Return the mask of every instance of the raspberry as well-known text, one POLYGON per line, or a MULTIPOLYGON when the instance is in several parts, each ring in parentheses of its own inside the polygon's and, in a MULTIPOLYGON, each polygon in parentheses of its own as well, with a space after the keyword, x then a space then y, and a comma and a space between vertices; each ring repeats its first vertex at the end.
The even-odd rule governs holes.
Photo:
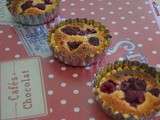
POLYGON ((145 100, 144 92, 143 91, 129 90, 125 92, 125 100, 131 104, 131 105, 136 107, 137 105, 143 103, 145 100))
POLYGON ((77 27, 71 27, 69 26, 62 29, 62 30, 65 34, 72 35, 77 35, 80 31, 81 30, 77 27))
POLYGON ((131 78, 126 81, 123 81, 121 84, 121 91, 122 89, 125 93, 125 100, 133 106, 135 107, 139 104, 143 103, 145 101, 145 97, 144 93, 146 90, 146 83, 145 81, 140 79, 131 78))
POLYGON ((27 1, 23 4, 21 6, 22 10, 24 11, 29 8, 33 6, 33 4, 32 6, 33 2, 34 1, 31 0, 27 1))
POLYGON ((45 4, 52 4, 52 0, 44 0, 45 4))
POLYGON ((83 36, 85 35, 85 32, 84 31, 80 31, 76 34, 83 36))
POLYGON ((70 50, 72 50, 76 49, 80 46, 81 42, 76 41, 74 42, 67 42, 68 45, 70 50))
POLYGON ((109 80, 105 82, 101 85, 100 89, 102 92, 109 93, 109 94, 115 91, 116 89, 116 85, 113 81, 109 80))
POLYGON ((121 88, 123 91, 130 90, 136 90, 139 91, 137 90, 141 91, 145 91, 146 89, 146 82, 145 81, 140 79, 131 78, 129 79, 127 80, 129 81, 123 81, 121 84, 121 88))
POLYGON ((112 38, 112 36, 110 35, 108 35, 108 38, 112 38))
POLYGON ((130 83, 127 81, 123 81, 121 84, 121 90, 126 91, 130 88, 130 83))
POLYGON ((45 10, 45 4, 41 3, 38 4, 34 6, 38 8, 38 9, 45 10))
POLYGON ((141 90, 145 91, 146 89, 146 82, 143 80, 136 79, 135 83, 134 84, 135 89, 137 90, 141 90))
POLYGON ((88 29, 84 32, 87 34, 92 34, 97 33, 95 29, 88 29))
POLYGON ((160 93, 160 89, 156 88, 154 88, 150 90, 150 93, 155 96, 158 97, 160 93))
POLYGON ((99 39, 96 37, 90 37, 88 41, 91 45, 96 46, 97 46, 101 43, 99 43, 99 39))

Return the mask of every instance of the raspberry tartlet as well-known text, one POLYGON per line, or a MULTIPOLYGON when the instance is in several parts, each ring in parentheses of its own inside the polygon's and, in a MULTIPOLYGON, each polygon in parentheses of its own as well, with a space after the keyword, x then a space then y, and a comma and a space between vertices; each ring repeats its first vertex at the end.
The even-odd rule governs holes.
POLYGON ((102 108, 106 111, 106 113, 116 120, 151 120, 151 119, 160 109, 160 83, 159 85, 160 77, 160 73, 156 71, 156 69, 147 65, 148 64, 143 64, 136 61, 118 61, 113 64, 109 64, 97 74, 94 85, 93 91, 95 94, 97 101, 101 104, 102 108))
POLYGON ((99 57, 103 54, 110 44, 110 40, 111 36, 110 37, 109 31, 105 26, 100 23, 93 20, 89 20, 81 18, 82 19, 76 18, 78 19, 70 19, 63 21, 59 24, 52 30, 50 31, 49 38, 49 42, 52 49, 53 47, 54 55, 55 57, 66 64, 74 66, 85 66, 94 63, 97 59, 99 57))
POLYGON ((8 0, 7 6, 13 17, 16 22, 26 25, 36 25, 43 24, 49 22, 54 19, 57 15, 59 5, 60 1, 61 0, 8 0))

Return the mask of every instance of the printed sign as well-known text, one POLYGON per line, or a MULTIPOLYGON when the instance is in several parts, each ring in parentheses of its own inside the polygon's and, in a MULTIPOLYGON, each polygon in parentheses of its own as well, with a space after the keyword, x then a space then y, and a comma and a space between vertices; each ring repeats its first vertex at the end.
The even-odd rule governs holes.
POLYGON ((118 52, 119 49, 122 48, 126 51, 124 55, 122 55, 123 58, 129 60, 134 61, 134 60, 138 61, 142 63, 148 63, 148 60, 146 56, 143 55, 145 54, 138 52, 138 53, 134 51, 138 48, 136 48, 136 44, 132 41, 135 41, 131 39, 130 40, 126 40, 128 39, 126 38, 119 40, 119 42, 118 42, 112 47, 107 50, 107 53, 111 55, 117 52, 118 52))
POLYGON ((158 24, 158 25, 160 29, 160 0, 149 0, 150 5, 154 13, 154 15, 158 24))
POLYGON ((7 4, 7 0, 0 0, 0 5, 6 5, 7 4))
POLYGON ((47 115, 47 109, 45 93, 43 78, 41 67, 40 59, 38 58, 31 58, 29 59, 24 59, 11 61, 5 62, 0 63, 0 114, 0 119, 3 120, 7 120, 32 118, 47 115))
POLYGON ((12 17, 7 7, 5 6, 7 5, 2 5, 0 1, 0 24, 14 25, 16 24, 12 18, 12 17))
POLYGON ((23 26, 19 24, 18 23, 15 27, 18 34, 20 38, 24 44, 27 52, 29 54, 27 55, 34 56, 38 56, 45 57, 45 58, 53 55, 53 53, 48 44, 48 33, 49 29, 53 28, 56 25, 61 21, 65 19, 64 17, 60 16, 58 16, 55 20, 48 24, 36 26, 23 26))
POLYGON ((48 43, 48 32, 47 28, 43 25, 39 26, 26 26, 18 25, 16 26, 17 30, 16 28, 18 34, 20 38, 23 42, 25 46, 26 50, 30 56, 36 56, 47 57, 52 56, 52 51, 49 46, 48 43))

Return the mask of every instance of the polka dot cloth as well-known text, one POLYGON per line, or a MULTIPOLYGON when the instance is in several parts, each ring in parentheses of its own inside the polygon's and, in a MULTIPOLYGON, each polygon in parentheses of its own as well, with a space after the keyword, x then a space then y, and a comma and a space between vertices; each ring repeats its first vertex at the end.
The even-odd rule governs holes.
POLYGON ((4 26, 0 25, 0 61, 3 60, 3 61, 6 60, 15 59, 22 58, 26 56, 27 56, 27 54, 23 46, 21 41, 18 41, 19 39, 16 32, 14 28, 9 26, 4 26))
MULTIPOLYGON (((160 31, 157 26, 156 22, 152 14, 153 14, 148 3, 141 0, 82 0, 61 0, 60 11, 60 15, 66 18, 88 18, 95 19, 102 22, 104 24, 109 27, 110 30, 113 37, 111 49, 115 47, 116 43, 127 38, 131 40, 135 44, 137 53, 143 53, 148 59, 150 63, 155 65, 159 70, 160 66, 160 50, 158 42, 160 37, 160 31)), ((42 61, 44 76, 46 92, 48 111, 48 115, 37 120, 41 120, 100 120, 109 120, 105 113, 101 110, 100 106, 95 102, 95 99, 91 91, 92 87, 92 80, 94 76, 96 71, 99 67, 99 63, 92 66, 88 66, 84 68, 74 68, 66 66, 60 63, 52 57, 51 58, 43 59, 42 61)), ((7 26, 0 26, 0 61, 12 59, 17 59, 27 57, 27 53, 26 53, 22 43, 19 39, 13 27, 7 26)), ((103 60, 100 61, 104 64, 118 59, 121 60, 125 59, 121 55, 125 53, 126 51, 120 48, 119 48, 115 54, 107 53, 103 60)))

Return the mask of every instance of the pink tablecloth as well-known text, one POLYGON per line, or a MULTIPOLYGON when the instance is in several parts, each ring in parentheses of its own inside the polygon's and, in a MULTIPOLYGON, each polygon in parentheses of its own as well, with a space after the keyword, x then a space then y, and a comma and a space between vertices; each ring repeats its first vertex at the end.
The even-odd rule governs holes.
MULTIPOLYGON (((98 67, 109 62, 119 59, 126 59, 137 60, 148 63, 157 67, 160 67, 160 49, 159 45, 160 33, 152 11, 150 7, 149 2, 142 0, 62 0, 60 7, 60 16, 63 16, 65 18, 75 18, 79 17, 86 18, 91 18, 100 21, 110 28, 110 30, 113 37, 112 42, 110 49, 106 51, 106 55, 102 61, 97 64, 83 68, 73 68, 60 63, 51 57, 42 59, 43 65, 43 69, 45 77, 45 85, 47 97, 48 110, 49 112, 47 116, 39 118, 33 120, 97 120, 108 120, 106 114, 101 110, 100 106, 96 103, 93 95, 91 91, 92 87, 91 88, 92 83, 91 82, 98 65, 98 67)), ((10 60, 15 59, 28 57, 27 53, 24 48, 23 44, 18 37, 16 32, 12 26, 0 25, 0 61, 10 60)))

